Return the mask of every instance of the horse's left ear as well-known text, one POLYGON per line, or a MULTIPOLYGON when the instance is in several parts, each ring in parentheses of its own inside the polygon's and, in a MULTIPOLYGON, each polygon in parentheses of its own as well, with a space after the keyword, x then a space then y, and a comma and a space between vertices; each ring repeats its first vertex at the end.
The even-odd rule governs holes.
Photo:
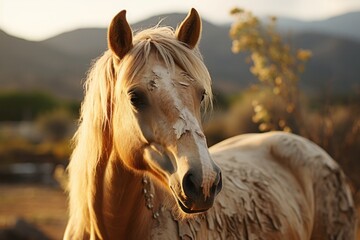
POLYGON ((200 39, 202 26, 201 20, 199 15, 197 11, 193 8, 192 8, 183 22, 181 23, 176 32, 176 36, 179 41, 186 43, 189 48, 191 49, 195 48, 200 39))
POLYGON ((108 46, 112 51, 114 53, 121 59, 131 50, 133 46, 132 41, 132 31, 126 19, 126 10, 123 10, 117 14, 113 19, 109 27, 108 32, 108 46))

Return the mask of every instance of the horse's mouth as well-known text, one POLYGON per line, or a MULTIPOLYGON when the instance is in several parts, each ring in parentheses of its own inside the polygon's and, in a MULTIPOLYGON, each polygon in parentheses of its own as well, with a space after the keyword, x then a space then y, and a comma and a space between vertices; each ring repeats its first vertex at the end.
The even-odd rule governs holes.
POLYGON ((176 194, 175 190, 171 187, 169 188, 172 190, 173 194, 177 201, 178 206, 179 206, 182 211, 188 214, 192 214, 204 212, 208 210, 209 209, 193 209, 193 205, 194 204, 188 203, 192 201, 188 200, 181 200, 181 198, 176 194))

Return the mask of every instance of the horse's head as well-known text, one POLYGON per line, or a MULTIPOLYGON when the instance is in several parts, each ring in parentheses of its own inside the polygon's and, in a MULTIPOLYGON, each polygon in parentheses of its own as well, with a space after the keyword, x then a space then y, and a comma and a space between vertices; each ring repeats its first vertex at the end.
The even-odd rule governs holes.
POLYGON ((201 212, 210 208, 216 195, 221 189, 222 183, 220 170, 211 158, 201 124, 201 108, 205 105, 211 104, 211 86, 209 74, 196 47, 201 34, 201 21, 196 10, 192 9, 175 33, 169 28, 155 28, 142 31, 133 37, 131 29, 126 20, 124 11, 120 12, 112 21, 108 33, 108 45, 115 59, 114 68, 117 81, 115 85, 112 117, 113 138, 116 151, 120 158, 127 167, 135 170, 148 172, 161 181, 172 193, 182 210, 187 213, 201 212))

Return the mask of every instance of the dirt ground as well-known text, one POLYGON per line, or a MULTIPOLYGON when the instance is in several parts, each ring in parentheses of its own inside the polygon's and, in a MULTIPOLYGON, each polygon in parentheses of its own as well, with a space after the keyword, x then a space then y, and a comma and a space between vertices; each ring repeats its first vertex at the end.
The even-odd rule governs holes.
POLYGON ((52 239, 62 239, 67 220, 67 199, 65 193, 59 188, 53 188, 39 185, 17 184, 12 184, 8 185, 0 184, 0 229, 5 228, 12 227, 15 223, 17 219, 21 218, 32 224, 39 228, 45 234, 52 239))

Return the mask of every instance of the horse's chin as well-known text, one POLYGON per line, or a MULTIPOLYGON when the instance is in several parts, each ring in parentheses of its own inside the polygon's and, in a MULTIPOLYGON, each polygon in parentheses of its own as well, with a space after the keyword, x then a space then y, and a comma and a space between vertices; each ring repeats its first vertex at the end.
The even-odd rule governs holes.
POLYGON ((199 209, 193 210, 192 209, 185 206, 181 201, 182 200, 177 199, 177 202, 179 207, 184 213, 188 214, 192 214, 201 213, 206 211, 209 209, 205 209, 197 210, 199 209))

